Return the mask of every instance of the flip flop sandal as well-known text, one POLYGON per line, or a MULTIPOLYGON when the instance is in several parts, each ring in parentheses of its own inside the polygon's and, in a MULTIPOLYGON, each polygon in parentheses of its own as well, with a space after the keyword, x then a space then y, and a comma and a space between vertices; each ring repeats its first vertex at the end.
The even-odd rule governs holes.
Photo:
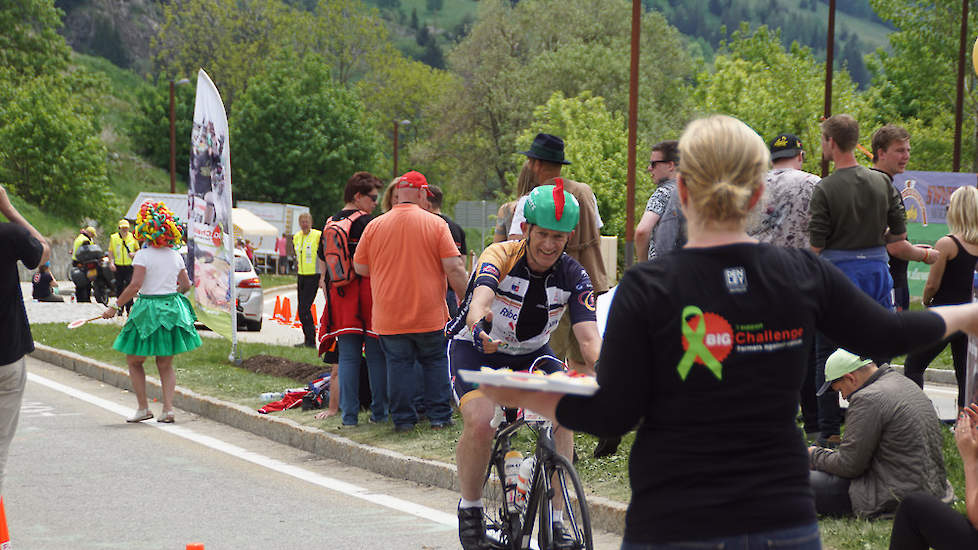
POLYGON ((157 422, 164 423, 174 423, 175 421, 174 412, 172 411, 161 412, 161 416, 157 420, 157 422))
POLYGON ((153 418, 153 413, 148 409, 137 409, 134 414, 130 417, 126 419, 127 422, 132 423, 136 423, 153 418))

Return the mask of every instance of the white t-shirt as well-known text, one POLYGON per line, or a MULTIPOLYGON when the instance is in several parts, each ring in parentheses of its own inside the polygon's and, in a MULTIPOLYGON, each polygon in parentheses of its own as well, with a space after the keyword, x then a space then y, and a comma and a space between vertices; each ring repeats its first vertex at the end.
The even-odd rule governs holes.
MULTIPOLYGON (((523 213, 524 205, 529 195, 524 195, 518 199, 514 212, 512 223, 509 232, 510 235, 515 234, 522 234, 521 224, 526 221, 523 213)), ((595 198, 595 212, 597 219, 597 223, 599 231, 603 226, 603 221, 601 218, 596 197, 595 198)))
POLYGON ((143 284, 140 290, 140 295, 158 295, 171 294, 177 292, 177 281, 180 271, 185 269, 184 260, 177 250, 170 248, 160 248, 147 246, 136 253, 133 259, 133 266, 142 266, 146 268, 146 273, 143 284))

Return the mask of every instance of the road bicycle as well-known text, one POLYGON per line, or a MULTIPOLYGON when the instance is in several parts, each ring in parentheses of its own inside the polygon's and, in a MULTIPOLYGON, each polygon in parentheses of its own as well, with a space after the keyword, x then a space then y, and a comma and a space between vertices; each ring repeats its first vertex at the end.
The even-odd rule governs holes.
POLYGON ((496 426, 495 441, 483 488, 484 512, 489 542, 496 549, 514 550, 531 548, 535 525, 539 550, 551 550, 569 548, 580 550, 593 550, 592 530, 585 494, 578 476, 571 463, 556 451, 553 436, 554 429, 551 422, 530 412, 507 409, 504 414, 500 408, 493 422, 496 426), (529 430, 535 437, 534 462, 532 472, 525 485, 526 495, 512 494, 513 487, 506 488, 505 463, 506 455, 513 449, 514 437, 522 430, 529 430), (556 546, 554 538, 553 525, 555 514, 563 516, 562 523, 566 530, 573 538, 573 545, 556 546))

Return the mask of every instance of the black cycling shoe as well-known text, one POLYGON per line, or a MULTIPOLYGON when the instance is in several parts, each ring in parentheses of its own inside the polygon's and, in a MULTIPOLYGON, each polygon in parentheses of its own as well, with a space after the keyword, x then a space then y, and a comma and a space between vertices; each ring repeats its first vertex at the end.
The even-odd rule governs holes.
POLYGON ((552 523, 552 528, 554 548, 558 550, 579 550, 581 547, 578 542, 561 521, 556 521, 552 523))
POLYGON ((483 511, 481 507, 475 507, 471 508, 458 508, 459 530, 459 539, 463 550, 487 550, 492 549, 486 536, 485 521, 483 515, 483 511))
POLYGON ((601 437, 598 442, 593 452, 593 458, 601 458, 613 455, 617 450, 621 442, 622 437, 618 436, 616 437, 601 437))

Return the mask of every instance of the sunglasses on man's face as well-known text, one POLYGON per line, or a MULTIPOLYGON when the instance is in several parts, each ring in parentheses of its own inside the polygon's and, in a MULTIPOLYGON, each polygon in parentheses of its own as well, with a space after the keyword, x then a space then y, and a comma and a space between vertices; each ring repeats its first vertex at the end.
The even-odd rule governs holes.
POLYGON ((670 162, 671 161, 663 160, 652 160, 654 161, 650 161, 648 165, 648 169, 654 169, 657 164, 670 162))

